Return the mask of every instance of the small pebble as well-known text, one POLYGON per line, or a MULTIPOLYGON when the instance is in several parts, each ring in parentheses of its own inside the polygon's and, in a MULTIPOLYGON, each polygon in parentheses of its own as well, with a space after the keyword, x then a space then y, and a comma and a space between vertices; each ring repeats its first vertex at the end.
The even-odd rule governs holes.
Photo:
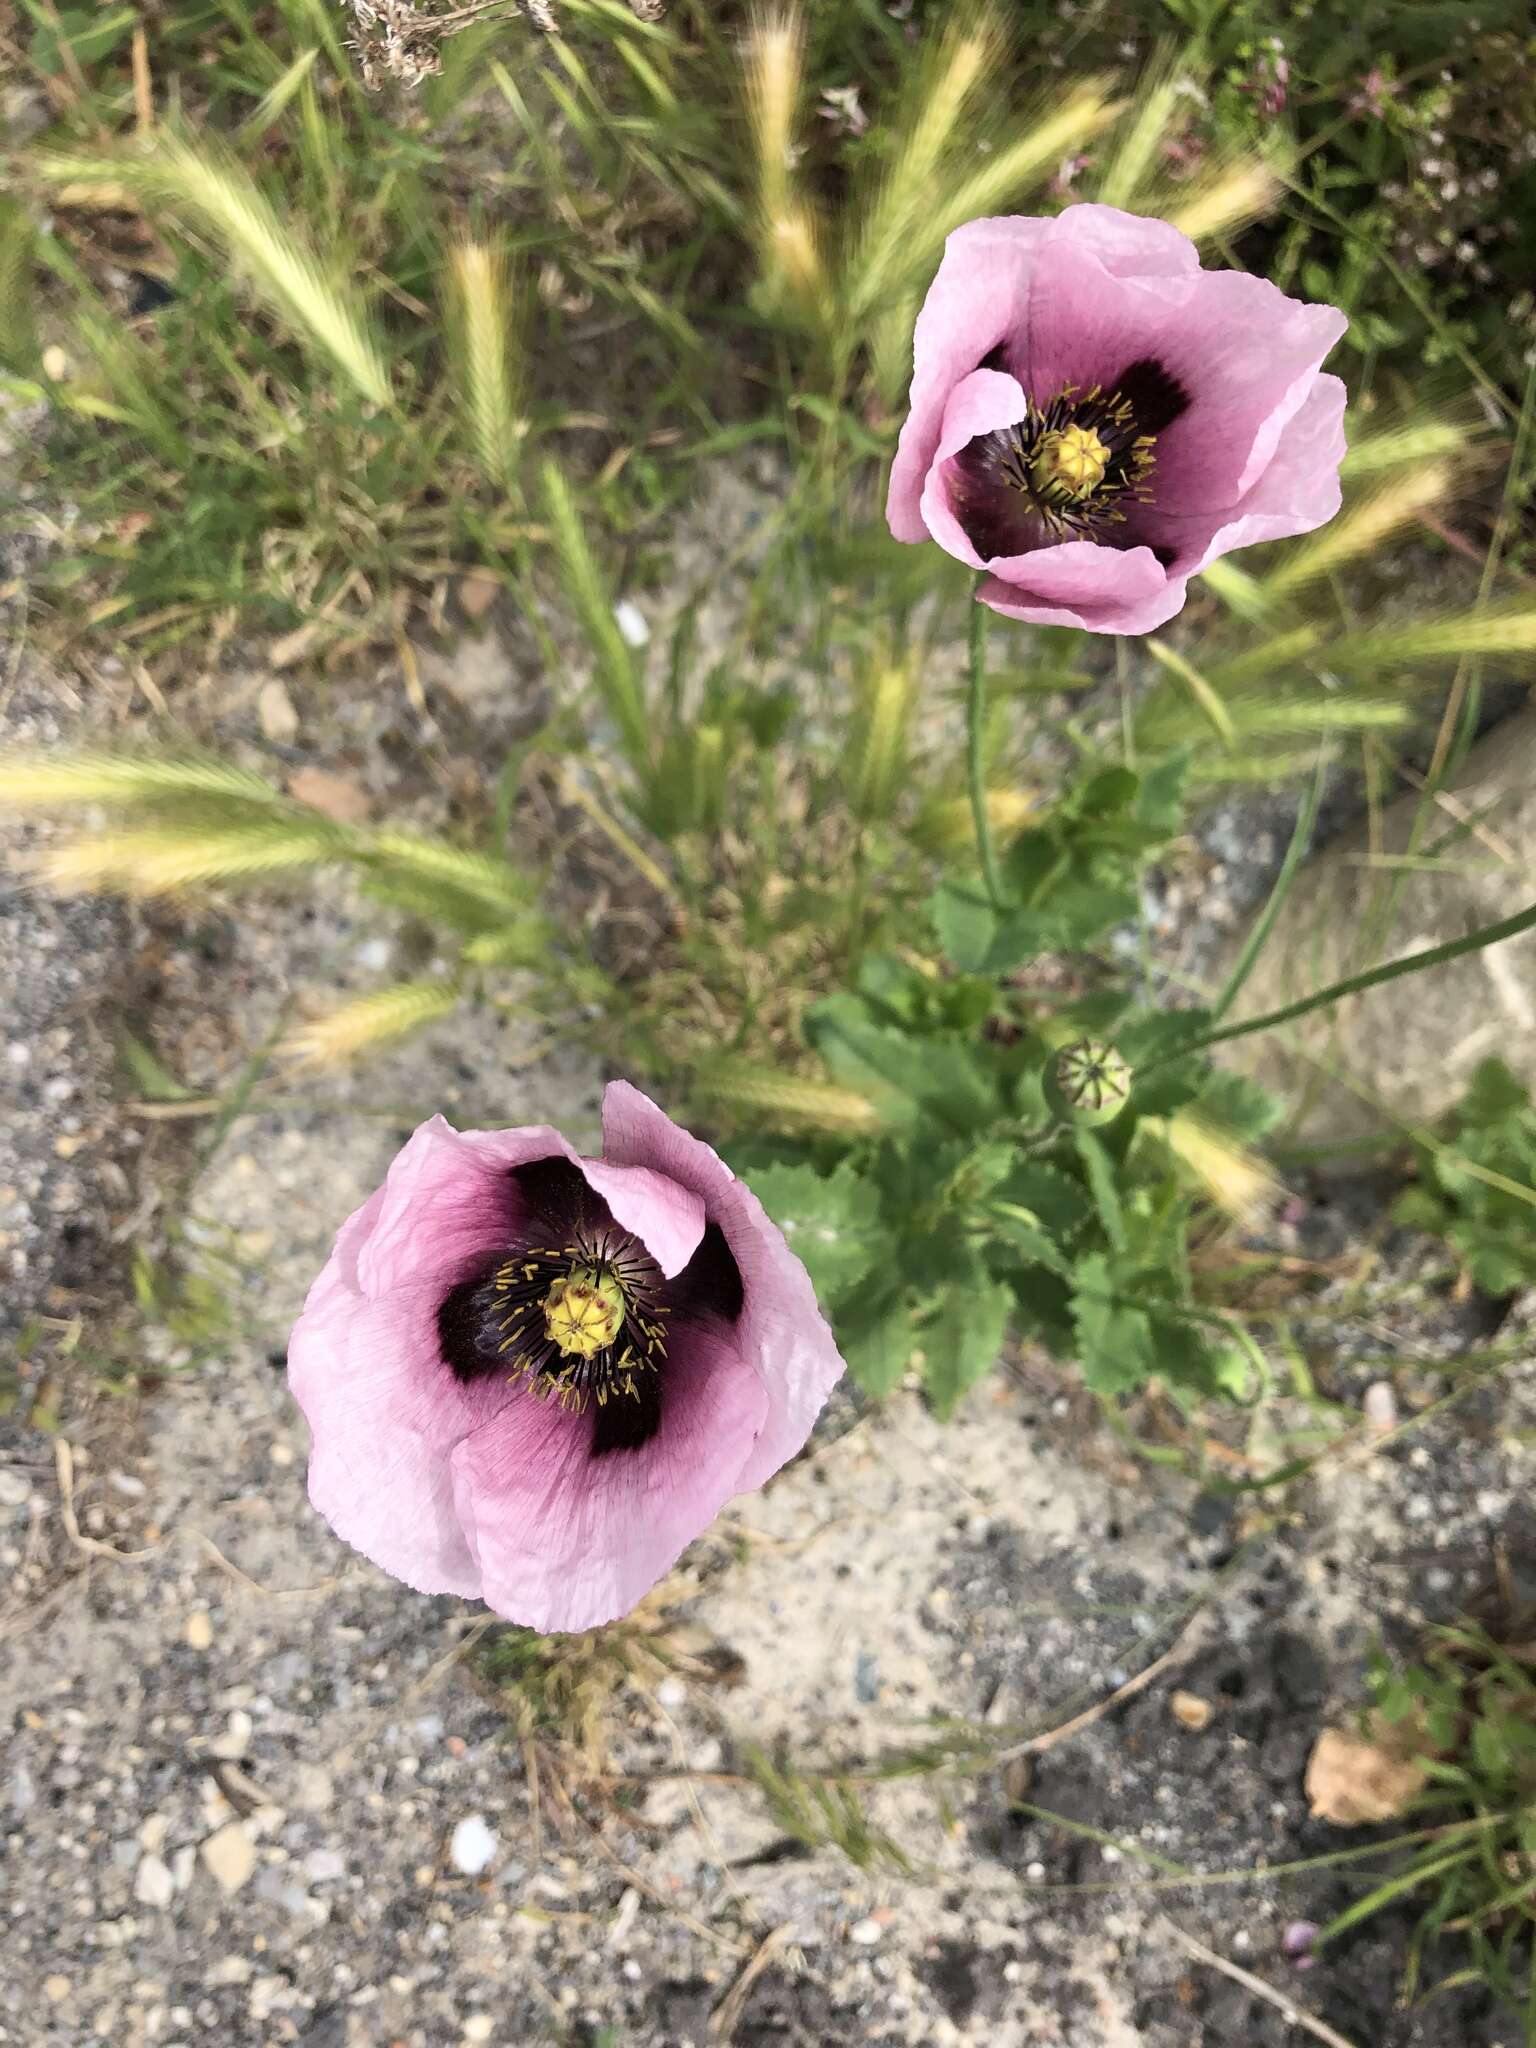
POLYGON ((884 1930, 879 1922, 870 1916, 853 1923, 849 1930, 849 1937, 855 1944, 870 1946, 879 1942, 882 1938, 884 1930))
POLYGON ((255 1869, 256 1851, 251 1835, 241 1821, 233 1820, 218 1829, 201 1844, 200 1853, 206 1868, 225 1892, 234 1893, 248 1881, 255 1869))
POLYGON ((637 650, 646 646, 651 636, 649 626, 639 607, 632 600, 624 599, 614 606, 614 617, 620 633, 627 646, 637 650))
POLYGON ((1170 1711, 1183 1727, 1199 1733, 1209 1726, 1214 1716, 1214 1707, 1210 1702, 1199 1696, 1183 1690, 1176 1690, 1170 1697, 1170 1711))
POLYGON ((687 1692, 684 1682, 674 1676, 668 1676, 658 1684, 656 1696, 659 1704, 670 1711, 681 1708, 686 1702, 687 1692))
POLYGON ((204 1651, 211 1647, 213 1636, 211 1619, 205 1610, 195 1610, 188 1617, 185 1627, 185 1641, 194 1649, 204 1651))
POLYGON ((230 1713, 226 1731, 209 1744, 211 1754, 222 1760, 233 1761, 243 1757, 248 1750, 253 1730, 252 1718, 246 1711, 237 1708, 230 1713))
POLYGON ((497 1838, 479 1814, 466 1817, 455 1826, 450 1845, 450 1859, 455 1869, 468 1876, 478 1876, 486 1870, 494 1859, 497 1851, 497 1838))
POLYGON ((68 1978, 60 1974, 51 1974, 43 1980, 43 1989, 50 2002, 58 2004, 70 1995, 71 1983, 68 1978))
POLYGON ((24 1473, 7 1468, 0 1468, 0 1506, 15 1508, 25 1505, 31 1498, 31 1484, 24 1473))
POLYGON ((134 1897, 140 1903, 155 1909, 164 1910, 170 1906, 175 1896, 175 1886, 171 1871, 161 1857, 155 1854, 146 1854, 139 1863, 134 1884, 134 1897))
POLYGON ((463 2037, 466 2042, 483 2043, 491 2040, 494 2030, 494 2021, 491 2015, 475 2014, 465 2020, 463 2028, 463 2037))
POLYGON ((1398 1412, 1395 1391, 1388 1381, 1375 1381, 1366 1390, 1363 1402, 1365 1422, 1373 1435, 1385 1435, 1397 1426, 1398 1412))

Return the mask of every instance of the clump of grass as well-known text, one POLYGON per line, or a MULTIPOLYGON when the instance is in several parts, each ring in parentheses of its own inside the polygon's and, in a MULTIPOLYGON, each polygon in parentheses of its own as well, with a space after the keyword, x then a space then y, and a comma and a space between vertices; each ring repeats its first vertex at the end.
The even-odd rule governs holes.
POLYGON ((1468 1963, 1428 1991, 1480 1980, 1525 2019, 1525 2040, 1536 2039, 1536 1662, 1536 1648, 1525 1633, 1502 1642, 1477 1623, 1463 1622, 1433 1631, 1420 1660, 1397 1669, 1378 1659, 1371 1678, 1376 1712, 1386 1723, 1410 1727, 1427 1784, 1402 1817, 1428 1828, 1427 1837, 1406 1856, 1397 1872, 1343 1910, 1320 1931, 1316 1947, 1326 1953, 1327 1945, 1388 1907, 1416 1906, 1421 1914, 1408 1951, 1402 1994, 1405 2004, 1420 1995, 1425 1960, 1431 1946, 1452 1937, 1464 1944, 1468 1963))

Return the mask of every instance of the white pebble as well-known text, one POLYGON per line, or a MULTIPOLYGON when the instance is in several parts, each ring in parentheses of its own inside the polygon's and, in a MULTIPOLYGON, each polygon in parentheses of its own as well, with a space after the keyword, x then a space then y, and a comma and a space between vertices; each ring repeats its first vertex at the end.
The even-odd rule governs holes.
POLYGON ((637 605, 632 600, 624 599, 614 606, 614 617, 621 636, 630 648, 639 649, 647 645, 651 636, 647 621, 637 605))
POLYGON ((450 1847, 450 1859, 455 1869, 468 1876, 478 1876, 486 1870, 494 1859, 497 1851, 497 1838, 480 1815, 476 1814, 461 1820, 454 1829, 450 1847))
POLYGON ((490 2041, 494 2031, 494 2019, 488 2014, 474 2014, 465 2020, 463 2028, 463 2037, 466 2042, 475 2043, 482 2043, 490 2041))
POLYGON ((879 1922, 870 1916, 853 1924, 849 1930, 849 1937, 856 1944, 870 1946, 879 1942, 882 1938, 884 1930, 879 1922))
POLYGON ((160 1856, 148 1853, 140 1860, 134 1881, 134 1897, 141 1904, 162 1910, 170 1906, 175 1894, 175 1885, 170 1869, 160 1856))
POLYGON ((686 1703, 687 1691, 685 1684, 676 1676, 668 1676, 658 1684, 656 1696, 659 1704, 670 1711, 680 1708, 686 1703))

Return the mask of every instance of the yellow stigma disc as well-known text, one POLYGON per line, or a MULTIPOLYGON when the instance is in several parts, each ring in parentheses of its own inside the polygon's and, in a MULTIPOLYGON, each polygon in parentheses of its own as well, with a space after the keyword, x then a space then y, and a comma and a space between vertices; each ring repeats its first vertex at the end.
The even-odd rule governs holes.
POLYGON ((626 1301, 616 1278, 591 1268, 577 1268, 554 1282, 544 1300, 545 1334, 563 1355, 590 1358, 613 1344, 623 1325, 626 1301))
POLYGON ((1055 486, 1076 499, 1090 495, 1104 478, 1111 451, 1093 428, 1070 425, 1046 436, 1039 447, 1034 464, 1037 477, 1042 484, 1055 486))

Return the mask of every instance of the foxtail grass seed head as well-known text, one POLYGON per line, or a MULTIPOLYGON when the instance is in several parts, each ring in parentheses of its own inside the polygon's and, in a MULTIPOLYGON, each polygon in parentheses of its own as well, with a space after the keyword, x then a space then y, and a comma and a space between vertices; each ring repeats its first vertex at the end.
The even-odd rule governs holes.
POLYGON ((892 469, 886 517, 901 542, 934 541, 982 577, 978 601, 1016 620, 1115 634, 1151 633, 1182 609, 1190 579, 1236 547, 1315 530, 1339 510, 1345 385, 1320 367, 1348 323, 1336 309, 1293 301, 1260 276, 1202 270, 1194 244, 1171 225, 1104 205, 1072 205, 1057 216, 980 218, 954 230, 916 325, 910 407, 892 469))
POLYGON ((1051 1055, 1045 1074, 1045 1094, 1048 1105, 1059 1117, 1092 1127, 1104 1126, 1118 1117, 1130 1096, 1133 1078, 1132 1069, 1112 1043, 1085 1039, 1066 1045, 1051 1055))
POLYGON ((418 1591, 480 1599, 504 1617, 544 1633, 593 1629, 631 1610, 733 1497, 756 1490, 803 1445, 843 1366, 805 1269, 753 1194, 712 1151, 626 1082, 605 1090, 602 1156, 584 1157, 548 1126, 460 1133, 436 1116, 415 1130, 376 1195, 347 1222, 289 1340, 289 1384, 311 1427, 310 1498, 339 1538, 418 1591))

